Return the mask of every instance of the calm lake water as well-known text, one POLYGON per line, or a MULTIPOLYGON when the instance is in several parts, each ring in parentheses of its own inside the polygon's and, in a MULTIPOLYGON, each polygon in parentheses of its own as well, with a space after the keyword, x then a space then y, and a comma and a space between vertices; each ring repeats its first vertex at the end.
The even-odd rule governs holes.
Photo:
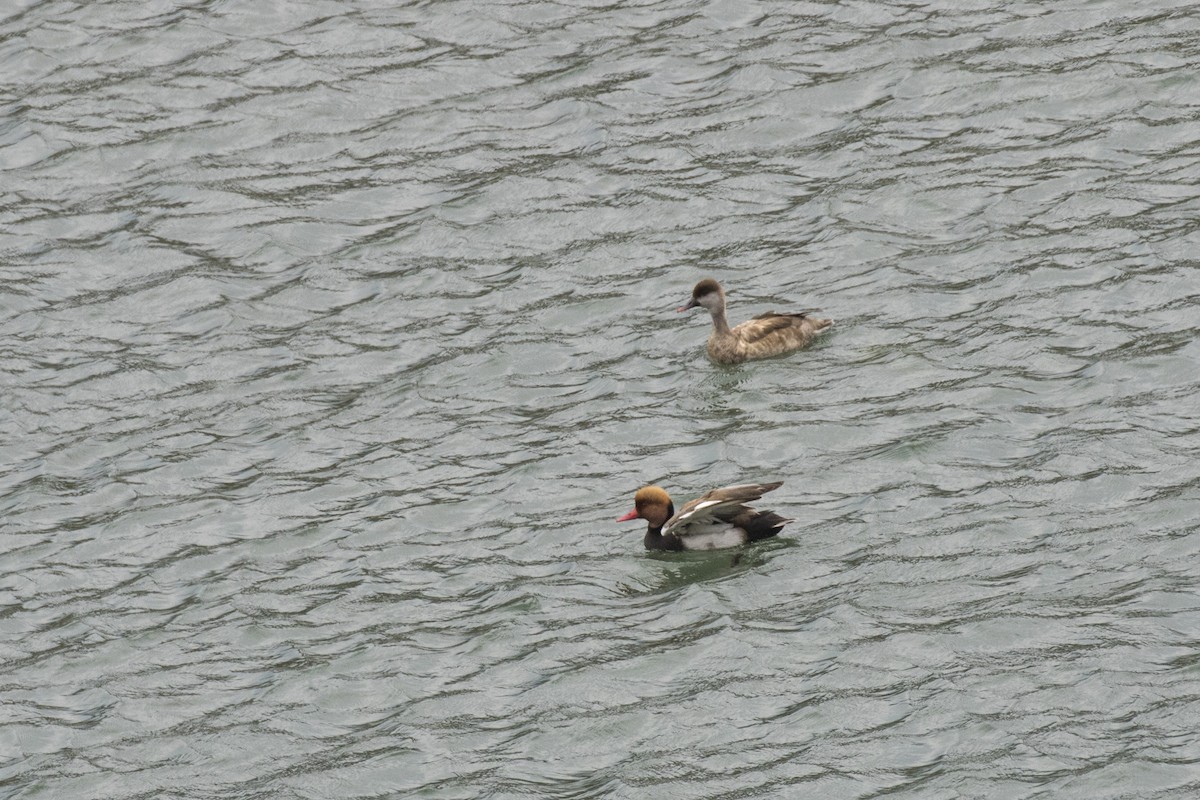
POLYGON ((77 2, 16 0, 0 15, 0 554, 0 796, 25 800, 364 798, 1188 798, 1200 795, 1200 18, 1191 2, 922 3, 738 2, 77 2), (640 485, 657 481, 682 502, 717 485, 784 480, 760 505, 796 519, 783 536, 742 553, 647 555, 640 524, 616 524, 640 485), (818 307, 838 325, 812 350, 728 369, 705 359, 706 316, 674 314, 700 277, 726 284, 734 322, 764 311, 818 307))

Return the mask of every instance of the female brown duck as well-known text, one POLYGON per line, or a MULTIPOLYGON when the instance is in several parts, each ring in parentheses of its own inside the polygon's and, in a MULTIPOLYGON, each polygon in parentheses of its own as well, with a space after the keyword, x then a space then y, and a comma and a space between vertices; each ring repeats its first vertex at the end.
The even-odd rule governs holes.
POLYGON ((805 347, 821 332, 833 324, 832 320, 809 317, 807 312, 786 314, 766 313, 731 328, 727 322, 725 295, 721 287, 715 280, 708 278, 696 283, 689 304, 677 309, 681 312, 700 306, 709 310, 715 330, 708 339, 707 352, 712 361, 722 364, 735 364, 748 360, 766 358, 784 354, 805 347))
POLYGON ((643 487, 635 494, 635 509, 617 519, 622 522, 639 518, 647 520, 648 526, 644 540, 645 548, 653 550, 708 550, 736 546, 777 535, 790 520, 770 511, 758 511, 744 505, 781 486, 781 482, 737 485, 712 490, 702 497, 687 503, 677 515, 667 492, 656 486, 643 487))

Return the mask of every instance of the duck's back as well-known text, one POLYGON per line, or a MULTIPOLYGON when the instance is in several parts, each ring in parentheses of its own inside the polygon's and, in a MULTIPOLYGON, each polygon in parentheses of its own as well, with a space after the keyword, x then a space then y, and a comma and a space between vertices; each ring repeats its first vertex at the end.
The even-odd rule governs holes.
POLYGON ((780 314, 769 312, 737 325, 724 335, 713 333, 708 342, 708 352, 711 359, 719 363, 733 363, 782 355, 805 347, 821 332, 832 325, 832 320, 810 317, 807 312, 791 314, 780 314))
POLYGON ((775 536, 790 520, 770 511, 760 511, 745 505, 780 487, 780 482, 736 485, 713 490, 702 497, 688 503, 664 525, 663 532, 667 538, 677 542, 680 549, 689 550, 720 549, 775 536))

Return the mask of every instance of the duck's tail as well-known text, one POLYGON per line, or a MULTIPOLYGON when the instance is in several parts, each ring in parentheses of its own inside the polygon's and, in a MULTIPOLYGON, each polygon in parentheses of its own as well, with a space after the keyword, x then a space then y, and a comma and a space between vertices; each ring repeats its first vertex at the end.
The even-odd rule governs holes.
POLYGON ((752 541, 772 537, 778 534, 786 524, 795 521, 784 517, 772 511, 764 511, 756 513, 746 527, 748 541, 752 541))

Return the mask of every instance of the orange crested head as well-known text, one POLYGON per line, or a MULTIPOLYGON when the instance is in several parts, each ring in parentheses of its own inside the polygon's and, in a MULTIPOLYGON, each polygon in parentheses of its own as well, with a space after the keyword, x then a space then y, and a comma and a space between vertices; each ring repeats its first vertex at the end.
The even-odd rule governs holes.
POLYGON ((656 505, 660 505, 664 506, 669 505, 671 501, 667 492, 660 487, 656 486, 648 486, 639 490, 635 495, 635 506, 640 513, 645 506, 656 505))
POLYGON ((645 519, 655 525, 661 525, 669 518, 672 512, 672 505, 668 493, 658 486, 648 486, 638 490, 635 496, 635 508, 617 520, 626 521, 640 518, 645 519))

